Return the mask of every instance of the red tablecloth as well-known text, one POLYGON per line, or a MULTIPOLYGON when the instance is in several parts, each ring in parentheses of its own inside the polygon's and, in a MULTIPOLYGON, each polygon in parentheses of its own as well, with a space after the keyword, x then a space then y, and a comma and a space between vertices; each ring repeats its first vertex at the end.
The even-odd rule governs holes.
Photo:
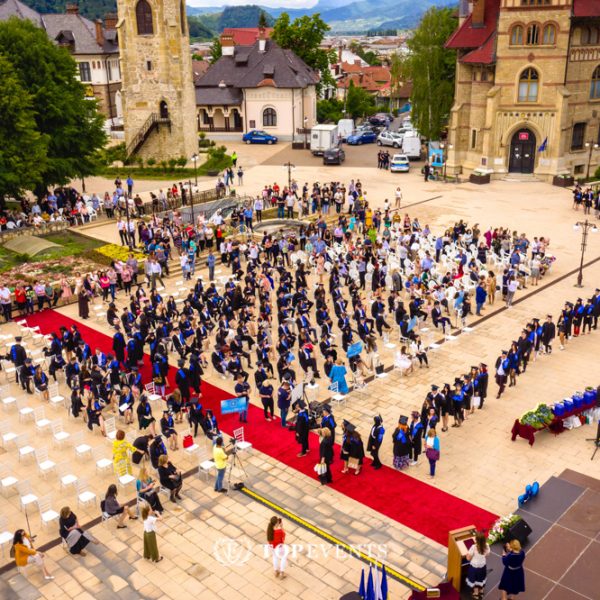
POLYGON ((557 435, 565 430, 564 423, 565 419, 575 415, 579 415, 593 407, 587 406, 583 406, 566 413, 560 417, 555 416, 553 421, 547 426, 540 429, 536 429, 531 426, 522 424, 520 423, 519 419, 516 419, 511 431, 512 436, 511 438, 514 442, 518 436, 527 440, 531 446, 535 443, 535 433, 548 429, 553 433, 557 435))

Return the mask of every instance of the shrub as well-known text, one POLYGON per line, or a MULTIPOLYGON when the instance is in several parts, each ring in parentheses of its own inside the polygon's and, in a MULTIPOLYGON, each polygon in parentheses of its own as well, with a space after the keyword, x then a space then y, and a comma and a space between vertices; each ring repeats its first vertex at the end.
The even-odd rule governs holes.
POLYGON ((177 159, 177 166, 184 168, 187 164, 187 158, 184 156, 182 156, 177 159))
POLYGON ((157 162, 155 158, 151 157, 147 159, 147 166, 151 168, 153 168, 156 164, 157 162))

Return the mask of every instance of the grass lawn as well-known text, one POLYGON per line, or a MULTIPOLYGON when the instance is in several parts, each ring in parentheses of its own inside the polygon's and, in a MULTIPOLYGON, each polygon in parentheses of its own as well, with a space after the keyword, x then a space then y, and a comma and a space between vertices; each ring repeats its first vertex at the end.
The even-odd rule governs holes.
POLYGON ((101 241, 85 237, 71 231, 65 230, 65 231, 41 237, 60 246, 59 248, 52 248, 39 253, 32 257, 27 254, 18 254, 8 250, 0 245, 0 272, 8 271, 14 267, 26 263, 42 262, 45 260, 56 259, 69 256, 76 256, 81 254, 88 250, 93 250, 105 244, 101 241))

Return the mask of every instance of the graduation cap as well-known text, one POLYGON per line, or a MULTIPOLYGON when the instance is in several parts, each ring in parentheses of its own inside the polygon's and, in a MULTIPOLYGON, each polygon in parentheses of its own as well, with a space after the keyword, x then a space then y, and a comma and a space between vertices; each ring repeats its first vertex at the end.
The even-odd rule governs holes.
POLYGON ((480 363, 480 367, 483 368, 487 368, 487 364, 483 363, 480 363))
POLYGON ((298 400, 296 404, 297 407, 301 410, 305 409, 306 407, 306 403, 302 400, 298 400))
POLYGON ((420 417, 420 413, 417 411, 413 411, 412 410, 411 415, 414 418, 418 418, 420 417))
POLYGON ((328 413, 331 414, 331 409, 330 405, 326 404, 322 406, 322 409, 323 411, 328 413))
POLYGON ((434 391, 435 391, 439 390, 439 386, 434 384, 431 385, 431 390, 434 391))
POLYGON ((343 420, 343 426, 346 432, 351 433, 355 432, 356 431, 356 427, 353 424, 346 420, 343 420))
POLYGON ((408 423, 408 417, 404 415, 401 415, 399 419, 399 424, 402 425, 407 425, 408 423))
POLYGON ((15 342, 20 343, 22 341, 22 337, 21 336, 17 336, 16 338, 15 336, 15 342))
POLYGON ((508 354, 508 351, 504 350, 502 350, 502 354, 508 354))

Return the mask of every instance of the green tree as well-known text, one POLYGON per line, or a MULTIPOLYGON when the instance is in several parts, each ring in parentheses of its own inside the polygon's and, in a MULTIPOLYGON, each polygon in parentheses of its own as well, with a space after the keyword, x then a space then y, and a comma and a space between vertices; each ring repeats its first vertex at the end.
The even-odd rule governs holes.
POLYGON ((275 23, 272 39, 283 48, 291 49, 309 66, 320 73, 321 79, 317 87, 319 91, 325 86, 335 87, 335 82, 329 70, 329 65, 337 60, 336 54, 334 50, 327 51, 319 47, 330 27, 320 17, 318 13, 308 16, 303 16, 291 22, 288 14, 283 12, 275 23))
POLYGON ((213 64, 222 57, 222 46, 219 38, 215 37, 210 47, 210 63, 213 64))
POLYGON ((37 131, 31 96, 21 84, 8 58, 0 54, 0 118, 0 189, 0 201, 9 196, 18 197, 25 190, 32 189, 42 181, 42 175, 46 162, 47 138, 37 131))
POLYGON ((56 46, 48 37, 44 31, 26 20, 12 18, 0 23, 0 53, 9 56, 15 76, 30 95, 37 131, 48 141, 46 161, 42 166, 39 180, 33 191, 38 195, 43 194, 50 185, 63 185, 73 178, 87 176, 96 171, 98 164, 98 151, 107 142, 103 128, 104 118, 98 112, 96 102, 85 98, 85 87, 76 79, 77 71, 75 62, 66 49, 56 46))
POLYGON ((189 34, 191 40, 198 41, 206 41, 210 40, 214 37, 215 33, 211 28, 204 23, 200 16, 191 15, 187 17, 189 34))
POLYGON ((324 123, 329 122, 336 123, 343 118, 343 102, 334 98, 329 99, 324 99, 317 102, 317 121, 320 123, 324 123))
MULTIPOLYGON (((265 12, 265 11, 261 10, 259 16, 258 23, 258 27, 261 28, 265 28, 269 27, 269 20, 268 16, 265 12)), ((272 22, 272 17, 271 19, 271 24, 272 22)))
POLYGON ((412 38, 408 40, 409 55, 407 61, 407 72, 413 82, 412 103, 412 122, 420 133, 425 137, 432 140, 439 139, 442 130, 448 119, 450 109, 453 103, 456 60, 455 52, 444 47, 445 43, 457 26, 454 8, 431 8, 424 15, 412 38))
POLYGON ((375 109, 375 102, 373 96, 362 88, 355 86, 353 81, 351 81, 346 92, 346 112, 351 118, 356 119, 359 117, 363 117, 374 113, 375 109))

